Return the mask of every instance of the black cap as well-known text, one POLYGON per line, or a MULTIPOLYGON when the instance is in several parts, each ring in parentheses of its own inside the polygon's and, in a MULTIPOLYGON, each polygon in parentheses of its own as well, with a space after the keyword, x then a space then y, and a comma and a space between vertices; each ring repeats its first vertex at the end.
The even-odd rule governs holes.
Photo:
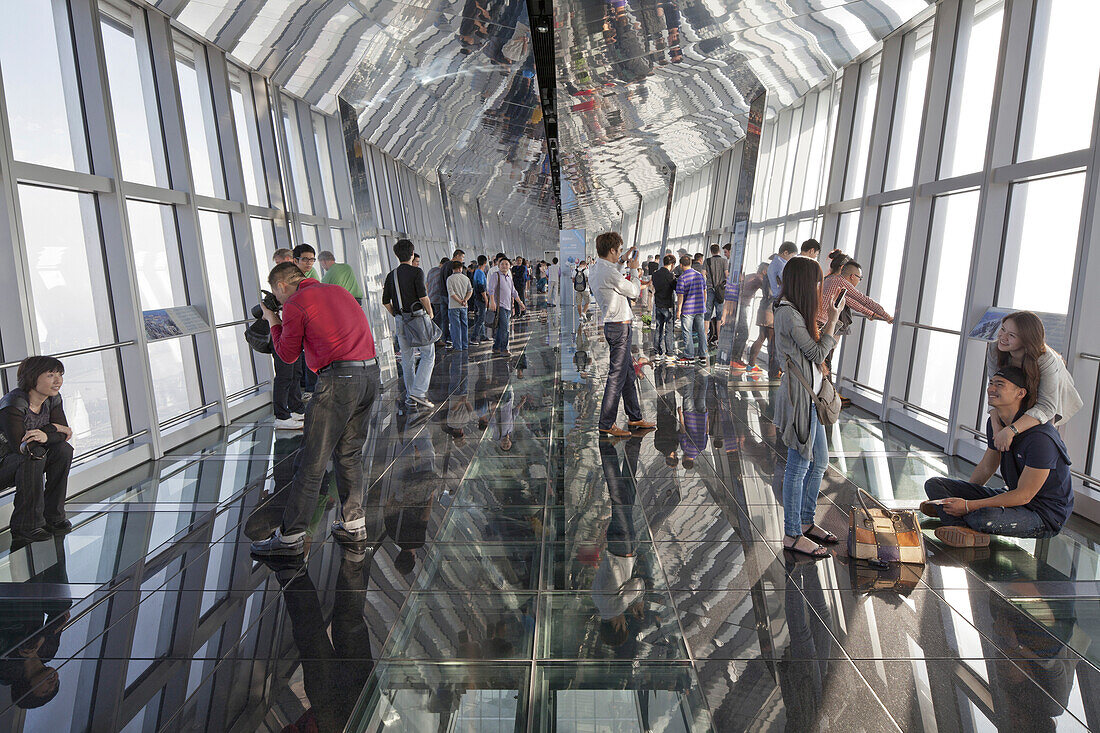
POLYGON ((1027 376, 1023 369, 1013 366, 1006 366, 998 370, 993 376, 1002 378, 1023 389, 1028 389, 1027 376))

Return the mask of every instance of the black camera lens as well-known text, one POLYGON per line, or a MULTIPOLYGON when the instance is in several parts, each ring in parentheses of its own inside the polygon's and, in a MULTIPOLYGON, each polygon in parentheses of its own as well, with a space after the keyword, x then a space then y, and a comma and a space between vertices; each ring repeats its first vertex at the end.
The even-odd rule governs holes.
POLYGON ((40 460, 45 458, 47 454, 47 447, 43 444, 39 442, 32 442, 28 441, 23 444, 23 452, 31 458, 36 460, 40 460))

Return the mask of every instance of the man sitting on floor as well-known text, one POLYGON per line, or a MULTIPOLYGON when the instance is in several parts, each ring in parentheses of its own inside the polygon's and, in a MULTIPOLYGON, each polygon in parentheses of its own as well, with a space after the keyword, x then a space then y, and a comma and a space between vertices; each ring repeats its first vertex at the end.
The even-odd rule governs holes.
MULTIPOLYGON (((1030 538, 1046 538, 1058 533, 1072 512, 1073 494, 1067 449, 1059 434, 1051 424, 1042 424, 1015 437, 1009 450, 1002 453, 993 448, 992 424, 987 419, 986 434, 989 447, 968 481, 937 477, 928 480, 924 487, 929 500, 922 503, 920 509, 925 515, 940 518, 944 524, 934 532, 941 541, 955 547, 988 546, 991 534, 1030 538), (995 489, 984 485, 999 467, 1007 488, 995 489)), ((1035 390, 1029 387, 1026 373, 1018 367, 1007 367, 1000 370, 991 378, 987 389, 988 403, 1005 425, 1009 424, 1035 403, 1035 390)))

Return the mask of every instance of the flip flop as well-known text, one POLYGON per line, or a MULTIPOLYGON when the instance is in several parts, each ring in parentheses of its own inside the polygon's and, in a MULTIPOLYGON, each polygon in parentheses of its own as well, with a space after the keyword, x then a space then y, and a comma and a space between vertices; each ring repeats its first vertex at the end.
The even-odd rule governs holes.
POLYGON ((815 524, 808 530, 803 533, 804 536, 820 544, 837 544, 840 540, 832 533, 819 527, 815 524), (815 529, 823 534, 814 534, 815 529))
POLYGON ((784 542, 784 550, 793 554, 806 556, 815 559, 823 559, 829 557, 829 552, 825 547, 818 545, 814 550, 810 551, 797 547, 797 544, 793 546, 787 546, 784 542))

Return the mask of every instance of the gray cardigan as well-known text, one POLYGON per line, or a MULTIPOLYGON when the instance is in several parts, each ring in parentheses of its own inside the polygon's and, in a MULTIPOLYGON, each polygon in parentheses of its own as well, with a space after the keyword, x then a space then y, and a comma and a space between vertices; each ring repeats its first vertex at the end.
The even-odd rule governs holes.
MULTIPOLYGON (((1075 388, 1073 380, 1061 357, 1049 346, 1039 359, 1040 379, 1036 404, 1024 413, 1038 420, 1040 424, 1054 421, 1054 425, 1060 425, 1077 413, 1083 404, 1081 397, 1075 388)), ((998 368, 996 342, 987 346, 987 376, 992 376, 998 368)))
POLYGON ((788 356, 812 384, 812 369, 823 363, 826 357, 836 346, 836 339, 830 335, 823 335, 816 342, 809 332, 802 316, 790 302, 784 299, 774 308, 774 340, 783 374, 775 399, 774 420, 786 445, 795 449, 807 460, 812 460, 812 442, 809 428, 811 411, 815 409, 810 393, 786 369, 786 360, 788 356))

